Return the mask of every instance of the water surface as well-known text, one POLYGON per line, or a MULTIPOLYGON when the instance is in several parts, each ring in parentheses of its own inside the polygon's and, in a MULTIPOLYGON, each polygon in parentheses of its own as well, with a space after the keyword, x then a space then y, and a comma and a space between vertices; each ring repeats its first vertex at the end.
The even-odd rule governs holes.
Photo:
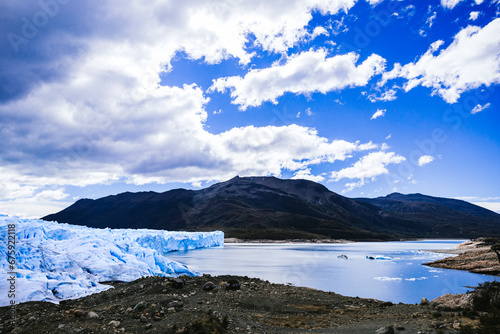
POLYGON ((431 249, 452 249, 465 240, 427 240, 423 241, 389 242, 364 242, 344 244, 227 244, 223 247, 183 251, 165 254, 171 259, 185 264, 192 270, 213 275, 225 274, 257 277, 275 283, 288 283, 298 286, 305 286, 326 291, 330 291, 348 296, 370 298, 393 302, 418 303, 423 296, 430 300, 447 293, 463 293, 469 290, 466 286, 475 286, 479 283, 499 279, 493 276, 474 274, 463 271, 432 268, 420 264, 443 258, 450 255, 425 252, 431 249), (365 256, 390 258, 385 260, 369 260, 365 256), (346 255, 349 259, 339 259, 339 255, 346 255))

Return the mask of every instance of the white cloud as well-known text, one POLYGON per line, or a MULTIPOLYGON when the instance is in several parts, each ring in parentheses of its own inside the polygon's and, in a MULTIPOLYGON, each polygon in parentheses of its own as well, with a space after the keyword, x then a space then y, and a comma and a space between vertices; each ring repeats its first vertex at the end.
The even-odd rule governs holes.
POLYGON ((477 105, 472 109, 471 114, 476 114, 490 107, 491 105, 492 104, 488 103, 484 105, 477 104, 479 105, 477 105))
POLYGON ((423 166, 430 163, 434 161, 436 159, 432 156, 428 155, 423 155, 425 156, 421 156, 418 160, 418 164, 419 166, 423 166))
POLYGON ((45 200, 61 200, 69 196, 70 195, 66 193, 65 194, 64 189, 58 189, 54 190, 46 190, 42 191, 35 196, 36 199, 45 200))
POLYGON ((470 15, 469 20, 473 21, 477 20, 479 16, 482 13, 478 11, 474 11, 470 13, 470 15))
POLYGON ((353 53, 328 57, 325 48, 315 51, 308 51, 288 57, 285 64, 275 63, 272 67, 252 70, 246 74, 243 78, 238 76, 220 78, 214 81, 209 91, 225 92, 228 87, 231 91, 232 103, 240 106, 240 109, 245 110, 249 107, 258 106, 267 101, 277 104, 277 98, 288 92, 298 94, 309 94, 317 92, 325 94, 330 91, 339 90, 349 87, 364 86, 375 75, 383 72, 386 60, 377 55, 373 54, 360 64, 356 66, 359 56, 353 53))
POLYGON ((475 0, 476 5, 481 5, 479 4, 483 3, 484 0, 475 0))
POLYGON ((379 96, 377 96, 374 94, 369 95, 368 98, 371 102, 373 102, 384 101, 382 102, 392 101, 396 99, 396 90, 394 89, 390 89, 388 90, 379 96))
POLYGON ((350 167, 334 172, 332 172, 331 177, 333 181, 338 181, 345 178, 350 179, 359 179, 359 181, 346 184, 346 187, 348 191, 364 185, 367 181, 372 180, 379 175, 388 174, 389 172, 386 165, 393 164, 398 164, 406 160, 405 158, 392 152, 378 151, 380 152, 372 152, 364 156, 350 167))
POLYGON ((487 197, 467 196, 463 196, 461 197, 455 197, 455 199, 460 200, 466 201, 471 203, 482 207, 500 214, 500 197, 487 197))
POLYGON ((389 134, 388 137, 387 135, 385 139, 387 140, 391 138, 392 138, 392 134, 389 134))
POLYGON ((420 35, 425 37, 426 35, 427 37, 427 31, 431 29, 437 16, 437 12, 432 12, 431 10, 431 6, 429 6, 428 12, 428 16, 424 25, 424 26, 419 32, 420 35))
MULTIPOLYGON (((0 59, 0 86, 13 95, 26 93, 43 82, 57 80, 68 76, 77 62, 86 57, 91 57, 96 53, 110 53, 110 59, 118 60, 117 66, 134 59, 133 68, 155 76, 167 66, 176 52, 183 51, 192 59, 201 59, 208 63, 215 63, 234 57, 242 64, 248 64, 254 55, 247 47, 251 40, 256 47, 266 51, 280 53, 285 52, 291 47, 325 32, 320 28, 310 33, 306 27, 311 20, 313 12, 332 15, 342 11, 347 12, 357 0, 278 0, 274 1, 254 0, 208 2, 200 0, 171 2, 159 1, 145 5, 141 0, 129 0, 126 6, 117 6, 110 0, 91 0, 61 5, 50 22, 35 33, 36 43, 26 42, 19 43, 11 37, 16 33, 19 40, 23 40, 20 22, 22 17, 32 18, 34 13, 44 13, 38 0, 26 0, 22 2, 0 2, 0 11, 13 14, 2 18, 2 30, 11 38, 0 39, 0 50, 4 50, 0 59)), ((103 69, 111 63, 104 63, 94 69, 103 69)), ((129 71, 123 67, 126 77, 129 71)))
POLYGON ((407 179, 410 184, 417 184, 417 182, 414 178, 413 180, 413 174, 411 174, 407 179))
POLYGON ((382 2, 384 0, 366 0, 370 5, 375 6, 382 2))
MULTIPOLYGON (((220 1, 216 3, 198 0, 175 3, 157 2, 146 5, 140 1, 129 1, 126 6, 116 6, 108 1, 90 1, 68 4, 58 18, 58 29, 45 28, 29 46, 34 55, 43 54, 38 63, 25 63, 16 58, 9 63, 0 58, 0 78, 25 78, 21 70, 29 64, 30 70, 49 69, 55 73, 49 79, 36 81, 36 85, 24 85, 20 97, 0 105, 0 116, 9 119, 9 124, 1 123, 2 143, 0 147, 0 209, 6 213, 32 215, 23 205, 43 214, 58 211, 69 203, 61 204, 67 197, 61 187, 68 185, 79 186, 125 182, 140 184, 155 182, 189 182, 197 185, 200 181, 225 179, 235 175, 279 175, 283 168, 296 172, 312 165, 346 159, 354 152, 373 149, 376 145, 325 139, 316 130, 300 126, 235 128, 220 134, 210 133, 206 128, 208 99, 200 87, 193 85, 178 87, 160 86, 160 75, 169 75, 176 54, 183 52, 191 59, 201 59, 207 63, 216 63, 232 57, 246 65, 254 55, 246 48, 250 40, 254 41, 254 46, 269 52, 282 53, 302 41, 327 33, 324 28, 318 27, 311 33, 306 28, 314 12, 334 14, 351 8, 356 0, 280 0, 276 1, 246 0, 237 3, 220 1), (3 64, 21 64, 16 69, 3 64), (51 211, 41 211, 42 206, 51 211)), ((350 81, 345 86, 363 84, 364 76, 381 71, 381 58, 374 55, 356 67, 357 55, 350 54, 339 58, 323 58, 325 67, 333 61, 340 67, 346 64, 350 81)), ((13 2, 6 5, 17 9, 11 20, 33 15, 38 2, 33 0, 30 5, 13 2)), ((344 85, 338 81, 348 79, 340 74, 334 87, 344 85)), ((309 53, 310 58, 320 57, 323 51, 309 53)), ((326 68, 325 75, 335 74, 335 70, 326 68)))
POLYGON ((500 197, 486 197, 468 196, 464 196, 462 197, 455 197, 455 199, 462 200, 469 202, 500 214, 500 197))
POLYGON ((329 141, 325 138, 319 137, 316 130, 295 125, 283 127, 276 127, 270 126, 257 128, 252 126, 241 128, 234 128, 218 135, 213 135, 211 139, 212 149, 219 161, 226 161, 227 177, 235 173, 241 176, 246 175, 280 175, 282 169, 293 171, 303 170, 310 166, 322 163, 331 163, 349 158, 353 152, 375 149, 377 145, 370 143, 363 144, 346 142, 341 140, 329 141))
POLYGON ((441 0, 441 4, 444 8, 448 9, 452 9, 458 4, 464 0, 441 0))
POLYGON ((471 204, 474 204, 482 207, 500 214, 500 202, 474 202, 471 204))
POLYGON ((377 109, 377 110, 372 116, 370 119, 371 120, 373 120, 377 118, 385 116, 385 114, 387 110, 385 109, 377 109))
POLYGON ((315 27, 311 36, 311 39, 313 39, 317 37, 318 36, 322 35, 329 36, 328 32, 324 27, 318 26, 319 27, 315 27))
POLYGON ((0 200, 0 213, 12 216, 16 216, 26 218, 35 218, 37 219, 42 217, 62 210, 74 203, 70 201, 39 200, 34 198, 26 198, 22 197, 11 200, 0 200))
POLYGON ((291 179, 301 179, 308 180, 316 182, 321 182, 325 180, 325 179, 323 176, 319 175, 313 175, 310 168, 306 168, 308 169, 305 169, 297 171, 291 179))
POLYGON ((500 56, 500 33, 500 19, 495 19, 483 28, 473 26, 469 26, 463 29, 455 36, 452 44, 435 55, 438 50, 445 42, 439 41, 432 43, 429 49, 417 62, 403 65, 396 63, 392 71, 384 73, 383 78, 379 85, 383 85, 389 80, 397 78, 404 78, 409 81, 403 86, 406 92, 419 85, 432 88, 432 94, 439 94, 447 103, 455 103, 462 93, 484 85, 488 86, 500 82, 500 68, 497 61, 500 56))
POLYGON ((199 181, 195 181, 197 182, 193 182, 191 183, 193 187, 198 188, 202 188, 202 183, 199 181))

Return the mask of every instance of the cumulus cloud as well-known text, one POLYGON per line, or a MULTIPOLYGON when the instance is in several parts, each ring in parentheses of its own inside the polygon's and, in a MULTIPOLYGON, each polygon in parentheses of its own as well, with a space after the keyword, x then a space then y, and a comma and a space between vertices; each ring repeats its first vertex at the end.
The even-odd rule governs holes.
POLYGON ((382 102, 392 101, 396 99, 396 90, 394 89, 390 89, 378 96, 375 94, 368 95, 368 100, 369 98, 370 102, 375 102, 384 101, 382 102))
POLYGON ((480 12, 478 11, 474 11, 470 13, 469 20, 473 21, 477 20, 480 14, 480 12))
POLYGON ((370 119, 371 120, 373 120, 377 118, 385 116, 385 114, 387 110, 385 109, 377 109, 377 110, 372 116, 370 119))
POLYGON ((325 180, 325 179, 326 178, 321 175, 313 175, 310 168, 306 168, 308 169, 305 169, 297 171, 291 179, 301 179, 308 180, 316 182, 321 182, 325 180))
MULTIPOLYGON (((345 159, 353 152, 371 149, 377 145, 325 139, 313 129, 298 126, 278 127, 240 127, 218 134, 211 133, 206 129, 208 99, 202 89, 194 84, 180 87, 160 86, 160 75, 171 70, 171 61, 178 52, 183 52, 191 59, 200 59, 210 65, 232 57, 244 66, 255 56, 248 44, 270 53, 283 53, 298 43, 328 33, 319 26, 311 32, 306 28, 314 13, 335 14, 341 11, 348 12, 356 0, 316 0, 240 1, 236 7, 231 1, 206 2, 199 0, 179 2, 173 6, 168 2, 157 2, 146 5, 140 1, 129 1, 126 6, 117 6, 108 1, 71 2, 52 7, 51 14, 36 0, 0 2, 0 12, 4 13, 0 24, 7 37, 0 40, 0 129, 2 140, 0 147, 0 200, 19 209, 17 200, 31 198, 38 203, 67 200, 62 187, 66 185, 82 186, 126 182, 138 184, 173 181, 198 183, 202 180, 220 180, 238 174, 279 174, 282 167, 294 172, 311 165, 345 159), (48 19, 29 34, 24 26, 41 15, 48 19)), ((364 63, 367 68, 372 58, 364 63)))
POLYGON ((441 4, 444 8, 448 9, 452 9, 461 2, 464 0, 441 0, 441 4))
POLYGON ((490 107, 491 105, 491 103, 486 103, 488 104, 482 105, 478 104, 472 109, 471 114, 476 114, 490 107))
POLYGON ((237 76, 220 78, 214 81, 209 91, 225 92, 227 88, 231 90, 232 103, 240 106, 240 109, 245 110, 249 107, 258 106, 267 101, 277 104, 277 98, 288 92, 298 94, 308 94, 319 92, 324 94, 328 92, 349 87, 364 86, 375 75, 384 72, 385 59, 374 54, 358 65, 359 55, 352 53, 328 57, 325 49, 303 52, 297 55, 292 55, 286 60, 285 64, 275 63, 272 67, 252 70, 243 77, 237 76))
POLYGON ((120 53, 122 58, 135 59, 137 66, 155 75, 166 66, 177 51, 184 51, 191 59, 202 59, 208 63, 216 63, 231 57, 238 59, 241 64, 248 64, 254 53, 247 51, 247 44, 251 39, 255 46, 267 51, 281 53, 303 40, 312 38, 325 33, 321 28, 310 33, 306 28, 314 10, 323 14, 335 14, 341 11, 346 12, 355 4, 356 0, 341 0, 337 1, 315 0, 239 1, 237 6, 231 1, 208 2, 199 0, 175 2, 175 6, 167 0, 144 6, 143 2, 136 0, 128 1, 126 6, 117 6, 110 1, 90 0, 83 2, 52 1, 53 6, 45 6, 45 1, 27 0, 22 2, 4 1, 0 3, 0 12, 4 13, 1 26, 7 38, 0 39, 0 99, 19 98, 41 82, 57 81, 71 73, 72 68, 81 57, 90 57, 96 52, 120 53))
POLYGON ((370 5, 375 6, 382 2, 384 0, 367 0, 367 1, 370 5))
POLYGON ((430 163, 434 161, 436 159, 432 156, 428 155, 423 155, 425 156, 421 156, 418 160, 418 164, 419 166, 423 166, 430 163))
MULTIPOLYGON (((241 1, 237 7, 230 1, 209 2, 198 0, 179 2, 173 6, 168 2, 157 2, 146 5, 140 1, 129 1, 126 6, 117 6, 109 1, 90 0, 59 5, 56 13, 25 42, 18 44, 7 39, 0 39, 0 131, 2 138, 0 149, 0 205, 11 208, 11 213, 31 215, 36 211, 40 215, 58 211, 68 205, 67 185, 82 187, 90 185, 124 182, 137 184, 177 182, 188 182, 196 186, 206 181, 221 180, 238 175, 280 175, 284 169, 298 177, 321 181, 323 176, 310 173, 311 166, 350 159, 357 153, 379 149, 377 144, 334 140, 320 135, 315 129, 296 125, 255 127, 251 126, 236 127, 221 133, 212 133, 208 130, 206 105, 209 101, 205 91, 195 84, 178 87, 161 85, 161 74, 170 71, 176 54, 183 52, 190 58, 213 64, 232 58, 246 66, 254 56, 253 49, 280 54, 301 42, 327 33, 320 26, 310 32, 306 27, 315 12, 334 14, 352 8, 354 0, 315 0, 241 1)), ((277 99, 286 92, 299 94, 322 93, 366 84, 375 75, 384 72, 385 59, 374 54, 361 61, 356 53, 329 57, 324 49, 303 52, 265 69, 251 71, 244 77, 221 78, 214 83, 213 90, 231 89, 234 103, 244 108, 277 99), (265 82, 274 74, 273 82, 265 82)), ((34 14, 44 10, 36 0, 4 2, 0 3, 0 12, 5 13, 0 24, 4 31, 24 37, 22 16, 32 20, 34 14)), ((383 168, 400 157, 394 154, 393 158, 380 159, 383 168)), ((223 110, 209 111, 218 114, 223 110)))
POLYGON ((350 167, 331 173, 331 179, 334 181, 338 181, 345 178, 350 179, 359 179, 359 181, 346 184, 347 191, 348 191, 361 186, 380 175, 387 174, 389 173, 387 166, 391 164, 399 164, 407 159, 393 152, 378 151, 380 152, 372 152, 364 156, 350 167))
POLYGON ((403 66, 397 63, 391 71, 384 73, 382 81, 378 84, 383 85, 389 80, 396 78, 403 78, 408 80, 403 87, 407 92, 415 87, 420 86, 432 88, 432 94, 441 96, 447 103, 455 103, 462 93, 479 87, 483 85, 487 86, 500 82, 500 68, 498 60, 500 56, 500 19, 495 19, 483 28, 475 26, 469 26, 463 29, 454 37, 454 41, 447 48, 437 52, 445 42, 437 41, 431 44, 427 52, 415 62, 403 66))

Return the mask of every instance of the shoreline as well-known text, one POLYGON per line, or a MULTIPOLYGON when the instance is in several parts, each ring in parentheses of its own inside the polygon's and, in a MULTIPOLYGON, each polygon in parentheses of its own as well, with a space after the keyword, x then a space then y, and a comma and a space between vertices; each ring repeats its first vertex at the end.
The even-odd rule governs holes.
MULTIPOLYGON (((280 240, 270 239, 251 239, 229 238, 225 238, 224 243, 232 244, 233 243, 249 243, 254 244, 265 243, 286 244, 284 243, 297 244, 342 244, 364 242, 396 242, 415 241, 438 240, 466 240, 468 239, 454 238, 411 238, 405 239, 383 240, 359 240, 337 239, 284 239, 280 240)), ((438 250, 432 250, 432 252, 439 253, 444 250, 436 249, 438 250)))
POLYGON ((435 333, 437 327, 453 334, 463 325, 475 324, 475 320, 465 316, 462 311, 469 306, 465 305, 451 309, 446 308, 445 303, 463 296, 457 295, 440 297, 431 302, 425 299, 419 304, 395 304, 378 300, 346 296, 309 288, 270 283, 257 278, 224 275, 218 276, 203 275, 192 277, 184 276, 178 279, 171 279, 163 277, 145 277, 129 283, 112 283, 114 288, 79 299, 61 301, 59 305, 46 302, 28 302, 17 305, 17 319, 13 327, 7 327, 9 307, 0 307, 0 320, 5 324, 1 333, 53 333, 57 332, 72 333, 115 333, 119 332, 130 333, 151 332, 172 333, 311 333, 356 333, 360 334, 387 333, 435 333), (237 289, 228 289, 230 281, 237 285, 237 289))
MULTIPOLYGON (((16 305, 18 317, 14 327, 0 326, 1 333, 52 333, 56 332, 109 333, 123 332, 128 333, 150 332, 175 333, 198 333, 197 329, 203 328, 212 333, 307 333, 311 332, 348 334, 353 333, 435 333, 438 328, 447 333, 459 333, 460 328, 467 325, 477 326, 478 320, 467 316, 464 310, 470 310, 471 295, 467 294, 445 295, 428 302, 424 297, 420 304, 393 303, 367 298, 351 297, 311 288, 272 283, 257 278, 223 275, 215 276, 204 275, 192 277, 184 276, 179 279, 174 279, 156 276, 144 277, 131 282, 107 282, 114 288, 78 299, 61 301, 59 305, 46 302, 29 302, 16 305), (239 289, 232 291, 226 288, 231 280, 237 280, 239 289), (205 290, 206 282, 213 282, 213 288, 205 290)), ((465 247, 460 245, 453 249, 424 251, 443 253, 479 251, 483 252, 489 248, 475 245, 465 247)), ((0 307, 0 322, 6 323, 9 316, 9 307, 0 307)), ((280 241, 304 243, 304 239, 280 241)), ((255 240, 249 243, 263 243, 270 240, 255 240)), ((327 243, 347 243, 346 239, 327 243)))
POLYGON ((224 244, 228 243, 229 244, 238 243, 261 244, 267 244, 271 243, 278 244, 312 244, 310 243, 319 244, 337 244, 356 243, 356 241, 341 239, 286 239, 282 240, 264 239, 250 239, 228 238, 224 238, 224 244))
POLYGON ((478 238, 478 239, 465 242, 459 245, 449 253, 444 250, 433 250, 433 252, 454 255, 443 259, 421 264, 427 266, 445 269, 464 270, 472 273, 496 276, 500 276, 500 262, 498 257, 491 249, 492 244, 495 244, 499 240, 484 238, 478 238))

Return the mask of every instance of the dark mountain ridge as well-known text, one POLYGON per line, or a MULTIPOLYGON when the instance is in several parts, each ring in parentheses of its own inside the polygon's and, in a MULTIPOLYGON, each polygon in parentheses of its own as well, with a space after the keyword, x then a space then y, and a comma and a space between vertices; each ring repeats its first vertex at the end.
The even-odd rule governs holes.
POLYGON ((249 239, 307 239, 340 238, 359 240, 393 240, 403 238, 471 238, 479 236, 500 236, 500 215, 488 210, 463 201, 432 197, 419 194, 405 195, 395 193, 385 197, 352 199, 331 192, 323 185, 308 180, 285 180, 272 177, 237 177, 200 190, 175 189, 163 193, 149 192, 123 193, 94 200, 82 199, 60 212, 46 216, 41 219, 93 227, 128 228, 142 228, 197 231, 219 229, 224 231, 227 237, 235 237, 249 239))

